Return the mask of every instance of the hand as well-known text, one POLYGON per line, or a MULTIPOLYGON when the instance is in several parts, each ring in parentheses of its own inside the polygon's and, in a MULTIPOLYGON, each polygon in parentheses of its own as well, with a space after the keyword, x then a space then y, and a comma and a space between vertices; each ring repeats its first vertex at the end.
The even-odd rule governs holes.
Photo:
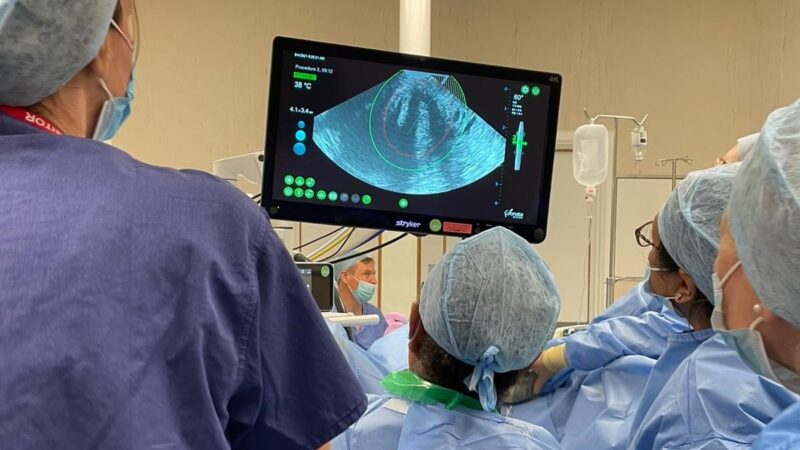
POLYGON ((529 369, 536 374, 536 377, 533 388, 535 394, 540 395, 542 390, 544 386, 555 373, 551 371, 545 367, 543 355, 540 355, 534 362, 529 369))

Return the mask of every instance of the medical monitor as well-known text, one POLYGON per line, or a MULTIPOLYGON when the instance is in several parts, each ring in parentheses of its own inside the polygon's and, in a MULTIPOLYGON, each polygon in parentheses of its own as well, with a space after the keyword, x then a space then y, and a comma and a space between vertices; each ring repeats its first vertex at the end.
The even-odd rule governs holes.
POLYGON ((468 236, 497 225, 506 226, 533 243, 545 239, 556 137, 561 81, 561 75, 277 37, 273 44, 262 203, 272 218, 440 235, 468 236))
POLYGON ((310 262, 295 262, 303 281, 321 311, 331 311, 334 303, 334 284, 333 265, 328 263, 310 262))

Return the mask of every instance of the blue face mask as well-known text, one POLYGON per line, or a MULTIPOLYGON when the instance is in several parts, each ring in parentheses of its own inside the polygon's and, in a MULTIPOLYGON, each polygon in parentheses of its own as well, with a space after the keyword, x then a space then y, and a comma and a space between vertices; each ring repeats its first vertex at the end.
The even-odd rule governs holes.
POLYGON ((369 283, 358 279, 358 285, 355 291, 354 291, 348 287, 356 300, 362 305, 367 303, 373 298, 374 292, 376 288, 376 284, 369 283))
POLYGON ((131 103, 134 97, 134 78, 132 73, 126 91, 125 97, 114 97, 102 79, 99 80, 103 88, 109 96, 109 100, 105 101, 102 108, 96 124, 93 139, 99 141, 107 141, 113 138, 130 114, 131 110, 131 103))
POLYGON ((723 296, 723 286, 735 271, 740 267, 741 263, 737 262, 721 280, 716 272, 712 276, 714 288, 714 308, 711 319, 712 328, 722 336, 728 346, 735 350, 746 363, 758 374, 783 384, 790 389, 795 390, 800 388, 797 382, 797 375, 770 360, 767 355, 760 332, 755 329, 764 319, 760 316, 761 308, 760 304, 754 305, 754 313, 759 315, 748 328, 729 330, 726 325, 722 308, 723 296), (780 372, 782 376, 776 375, 776 370, 780 372))

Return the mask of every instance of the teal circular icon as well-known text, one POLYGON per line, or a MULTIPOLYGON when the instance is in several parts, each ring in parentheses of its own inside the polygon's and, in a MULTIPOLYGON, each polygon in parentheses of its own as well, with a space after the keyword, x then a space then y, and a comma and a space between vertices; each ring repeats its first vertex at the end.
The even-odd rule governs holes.
POLYGON ((438 232, 442 229, 442 225, 441 221, 437 219, 434 219, 430 221, 429 225, 429 229, 433 232, 438 232))
POLYGON ((531 90, 532 95, 537 96, 541 93, 541 91, 540 87, 536 86, 534 86, 531 90))
POLYGON ((370 195, 368 194, 364 194, 366 195, 363 195, 361 200, 364 205, 369 205, 372 203, 372 199, 370 195))
POLYGON ((407 199, 403 198, 401 198, 398 203, 399 207, 403 209, 407 208, 409 203, 407 199))
POLYGON ((304 191, 303 189, 298 187, 299 188, 295 188, 294 192, 294 196, 298 198, 302 197, 304 195, 304 191))
POLYGON ((318 200, 325 200, 326 196, 327 196, 327 192, 323 190, 319 190, 316 194, 318 200))
POLYGON ((301 186, 301 187, 305 185, 305 178, 300 176, 299 176, 295 178, 295 182, 297 186, 301 186))
POLYGON ((293 194, 293 188, 289 186, 286 186, 283 191, 284 195, 287 197, 291 197, 293 194))
POLYGON ((308 199, 312 199, 314 196, 314 191, 311 189, 306 189, 304 193, 305 198, 308 199))
POLYGON ((322 266, 322 267, 320 270, 321 276, 327 278, 330 274, 330 268, 327 266, 322 266))
POLYGON ((521 92, 523 95, 527 95, 530 91, 530 87, 527 85, 523 85, 521 88, 521 92))
POLYGON ((305 140, 306 139, 306 135, 305 131, 301 130, 298 130, 295 135, 296 140, 301 142, 305 140))
POLYGON ((332 191, 328 193, 328 199, 331 201, 336 201, 338 198, 338 193, 334 191, 332 191))
POLYGON ((286 175, 284 179, 285 184, 290 185, 292 185, 294 182, 294 177, 290 175, 286 175))
POLYGON ((308 177, 305 181, 307 187, 312 188, 315 186, 315 182, 316 183, 314 178, 308 177))

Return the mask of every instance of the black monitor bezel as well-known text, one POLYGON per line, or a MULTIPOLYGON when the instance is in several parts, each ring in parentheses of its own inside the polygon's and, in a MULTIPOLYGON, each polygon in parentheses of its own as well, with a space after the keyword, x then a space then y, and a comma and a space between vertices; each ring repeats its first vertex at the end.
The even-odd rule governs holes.
MULTIPOLYGON (((541 243, 546 237, 555 151, 562 78, 560 74, 450 60, 299 39, 277 36, 273 41, 268 102, 268 111, 265 145, 265 161, 262 186, 261 204, 273 219, 350 226, 398 231, 413 231, 423 234, 467 237, 494 226, 502 226, 511 229, 531 243, 541 243), (443 229, 436 233, 423 230, 412 230, 395 226, 395 217, 427 224, 434 216, 353 209, 321 204, 310 204, 272 199, 280 101, 281 79, 283 56, 286 51, 298 52, 371 61, 413 68, 451 73, 458 73, 540 84, 550 86, 548 114, 554 125, 547 129, 541 189, 536 220, 534 224, 515 224, 485 221, 471 221, 471 233, 457 232, 447 232, 443 229)), ((470 222, 462 218, 435 217, 443 221, 470 222)))

